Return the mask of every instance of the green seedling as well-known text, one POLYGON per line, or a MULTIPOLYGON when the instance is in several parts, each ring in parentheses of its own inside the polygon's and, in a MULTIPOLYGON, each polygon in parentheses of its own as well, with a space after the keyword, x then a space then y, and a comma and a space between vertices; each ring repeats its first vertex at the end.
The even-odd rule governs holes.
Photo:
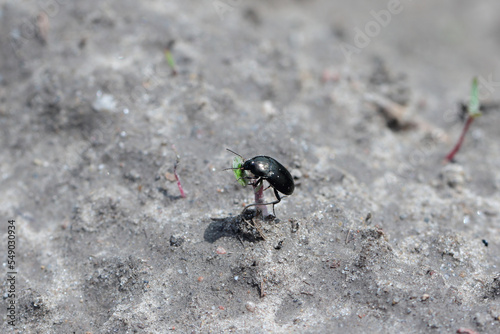
MULTIPOLYGON (((236 155, 233 161, 232 168, 227 168, 232 170, 239 184, 244 187, 249 184, 252 186, 254 193, 255 203, 250 206, 256 206, 256 215, 262 218, 269 216, 264 197, 264 188, 262 182, 255 182, 255 176, 247 174, 247 170, 244 169, 245 160, 242 156, 235 152, 229 149, 226 149, 230 152, 236 155)), ((242 210, 244 211, 249 207, 247 206, 242 210)))
MULTIPOLYGON (((243 167, 244 159, 240 156, 236 156, 233 160, 233 164, 231 169, 232 169, 236 179, 240 185, 244 187, 249 184, 248 180, 250 179, 247 174, 243 167)), ((254 192, 255 203, 257 203, 257 210, 262 213, 263 218, 264 217, 268 216, 267 206, 259 204, 264 204, 264 193, 263 195, 264 188, 262 182, 258 185, 254 183, 249 183, 252 185, 254 192)))
POLYGON ((167 63, 171 69, 174 76, 178 74, 177 73, 175 61, 171 51, 172 50, 175 43, 175 40, 171 40, 167 45, 164 50, 165 58, 167 62, 167 63))
POLYGON ((468 108, 468 116, 460 137, 458 141, 454 147, 446 157, 445 160, 448 162, 452 162, 454 159, 454 157, 459 150, 464 140, 466 134, 470 126, 476 117, 481 116, 480 108, 479 95, 479 91, 478 82, 477 78, 474 78, 472 83, 471 96, 468 108))
POLYGON ((227 169, 232 169, 239 183, 243 185, 250 184, 254 188, 255 203, 247 205, 243 211, 255 205, 257 213, 260 212, 262 217, 268 217, 266 205, 273 205, 273 216, 275 216, 274 211, 274 206, 281 202, 282 197, 279 194, 290 195, 293 193, 295 187, 293 178, 289 171, 280 163, 272 157, 266 156, 255 156, 254 158, 245 160, 241 155, 229 149, 226 149, 237 156, 233 161, 233 167, 227 169), (264 200, 263 191, 269 188, 272 188, 276 197, 276 201, 265 203, 264 200), (264 181, 270 185, 264 189, 264 181), (243 179, 243 183, 239 181, 243 179))

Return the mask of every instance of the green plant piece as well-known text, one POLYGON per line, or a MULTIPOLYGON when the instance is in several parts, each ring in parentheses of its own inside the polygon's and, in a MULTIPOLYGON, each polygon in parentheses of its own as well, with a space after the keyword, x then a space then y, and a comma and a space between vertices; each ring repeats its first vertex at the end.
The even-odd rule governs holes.
POLYGON ((243 186, 244 188, 248 183, 248 182, 246 178, 246 173, 244 169, 242 168, 243 162, 242 158, 238 156, 236 156, 233 160, 233 172, 239 184, 243 186))
POLYGON ((473 80, 472 84, 471 93, 471 98, 469 104, 468 112, 470 116, 475 117, 477 117, 481 115, 480 109, 479 94, 479 90, 477 77, 476 76, 473 80))
POLYGON ((175 61, 172 54, 169 50, 166 50, 165 53, 166 60, 168 64, 171 68, 174 72, 175 71, 176 65, 175 66, 175 61))
POLYGON ((172 50, 175 43, 175 40, 170 40, 165 48, 164 52, 167 63, 171 69, 174 76, 177 75, 177 71, 176 67, 175 60, 172 54, 172 50))

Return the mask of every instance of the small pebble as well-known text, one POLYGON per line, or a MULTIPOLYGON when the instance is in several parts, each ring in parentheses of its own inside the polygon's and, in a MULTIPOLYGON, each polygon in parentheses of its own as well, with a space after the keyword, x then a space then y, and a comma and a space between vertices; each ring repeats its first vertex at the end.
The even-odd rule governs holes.
POLYGON ((255 310, 255 303, 254 303, 250 301, 248 301, 245 305, 246 309, 250 312, 254 312, 255 310))
POLYGON ((484 327, 487 325, 491 318, 490 317, 487 313, 483 313, 479 312, 475 314, 474 319, 475 322, 478 327, 484 327))
POLYGON ((462 189, 466 181, 466 177, 464 168, 460 165, 456 164, 448 164, 442 168, 440 172, 440 176, 444 184, 452 188, 458 189, 458 190, 462 189))
POLYGON ((471 329, 464 328, 460 328, 455 332, 458 334, 478 334, 477 332, 471 329))
POLYGON ((165 179, 171 182, 175 182, 176 180, 176 178, 174 174, 172 173, 166 172, 164 175, 165 179))
POLYGON ((108 94, 103 94, 99 91, 97 95, 96 100, 92 103, 92 107, 94 110, 99 112, 104 111, 113 111, 117 108, 117 103, 115 99, 112 95, 108 94))
POLYGON ((223 255, 227 253, 227 252, 223 247, 219 246, 218 248, 217 246, 216 253, 222 255, 223 255))
POLYGON ((263 102, 262 107, 262 111, 266 116, 271 117, 275 116, 278 114, 278 110, 274 107, 271 101, 266 100, 266 101, 263 102))
POLYGON ((303 176, 302 172, 298 169, 294 169, 296 168, 292 169, 290 173, 291 173, 291 174, 294 179, 294 180, 298 180, 302 178, 303 176))
POLYGON ((182 237, 178 237, 174 235, 172 235, 170 239, 170 245, 175 247, 179 247, 183 244, 184 240, 184 238, 182 237))

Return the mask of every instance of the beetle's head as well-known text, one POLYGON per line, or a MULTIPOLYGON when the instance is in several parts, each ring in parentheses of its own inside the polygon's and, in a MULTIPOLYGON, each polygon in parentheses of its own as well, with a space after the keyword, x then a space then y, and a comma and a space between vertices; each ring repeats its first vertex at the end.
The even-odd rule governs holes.
POLYGON ((251 160, 247 160, 243 162, 242 169, 247 170, 249 171, 253 169, 255 165, 255 161, 251 160))

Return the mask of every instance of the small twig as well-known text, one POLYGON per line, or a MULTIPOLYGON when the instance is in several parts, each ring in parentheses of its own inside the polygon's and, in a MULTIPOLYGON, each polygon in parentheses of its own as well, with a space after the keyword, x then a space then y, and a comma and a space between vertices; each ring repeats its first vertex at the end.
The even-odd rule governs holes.
POLYGON ((50 25, 49 18, 45 11, 42 11, 38 14, 37 19, 37 28, 36 35, 41 42, 43 44, 47 44, 50 25))
POLYGON ((266 236, 265 235, 262 231, 261 228, 254 225, 261 238, 264 240, 266 240, 266 236))
POLYGON ((443 140, 448 139, 441 129, 430 123, 418 115, 409 112, 408 108, 393 101, 382 95, 374 93, 366 93, 363 97, 365 101, 375 106, 386 120, 389 127, 394 130, 408 130, 417 127, 427 132, 443 134, 443 140))
POLYGON ((353 220, 349 229, 346 237, 345 243, 346 245, 349 241, 349 239, 351 232, 352 229, 354 224, 354 220, 353 220))
POLYGON ((180 179, 177 173, 177 167, 180 162, 180 157, 175 147, 175 145, 172 145, 172 148, 176 154, 176 160, 174 164, 174 175, 177 181, 177 184, 182 198, 186 198, 186 196, 182 186, 181 183, 180 179))
POLYGON ((240 236, 238 235, 236 235, 238 240, 239 240, 243 247, 245 246, 240 236))
POLYGON ((404 129, 412 127, 415 125, 415 121, 408 118, 407 108, 397 103, 382 95, 374 93, 366 93, 364 96, 364 100, 377 106, 382 115, 387 119, 388 123, 392 124, 399 129, 404 129))
POLYGON ((254 228, 259 233, 260 237, 264 240, 266 240, 265 234, 262 231, 253 221, 253 219, 248 220, 250 221, 246 221, 249 226, 254 228))
POLYGON ((345 240, 345 244, 347 244, 349 240, 350 232, 351 234, 351 229, 349 229, 345 240))

